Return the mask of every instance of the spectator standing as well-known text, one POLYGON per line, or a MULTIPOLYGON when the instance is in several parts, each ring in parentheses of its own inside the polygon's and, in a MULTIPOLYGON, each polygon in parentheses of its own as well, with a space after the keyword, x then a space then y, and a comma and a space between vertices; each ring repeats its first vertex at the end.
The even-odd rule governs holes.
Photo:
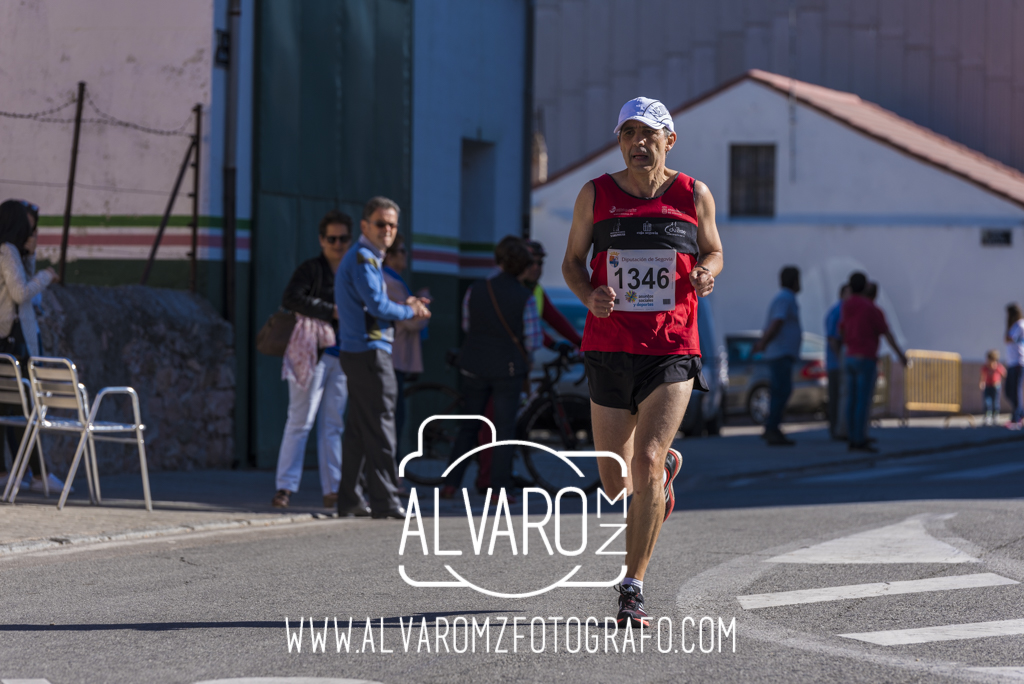
POLYGON ((865 294, 868 284, 866 276, 862 273, 856 272, 850 276, 850 296, 843 302, 839 327, 840 333, 846 346, 845 366, 847 387, 847 422, 849 434, 849 450, 878 452, 868 441, 866 431, 877 374, 877 354, 880 336, 884 336, 905 366, 906 358, 890 332, 884 314, 865 294))
MULTIPOLYGON (((392 356, 397 386, 396 411, 396 443, 400 444, 405 422, 405 414, 404 387, 410 374, 423 373, 421 341, 428 322, 427 318, 414 318, 408 320, 396 321, 392 356)), ((385 253, 383 273, 389 298, 394 302, 403 303, 413 294, 401 274, 407 269, 408 258, 403 236, 399 234, 385 253)), ((423 288, 418 292, 417 296, 429 299, 429 290, 423 288)), ((400 463, 401 455, 396 452, 396 460, 400 463)))
POLYGON ((770 388, 770 409, 763 436, 769 445, 791 445, 795 443, 782 433, 780 427, 786 405, 792 392, 792 368, 799 355, 802 339, 802 332, 796 295, 800 290, 800 272, 795 266, 785 266, 780 273, 780 290, 770 304, 764 332, 753 348, 754 352, 764 352, 763 357, 769 362, 771 375, 770 388))
POLYGON ((845 407, 843 400, 845 394, 843 390, 843 355, 842 342, 839 332, 839 323, 842 304, 849 295, 849 284, 843 284, 839 291, 839 300, 828 310, 825 320, 825 326, 827 342, 826 351, 826 367, 828 379, 828 414, 831 439, 846 441, 845 407))
POLYGON ((398 231, 399 207, 394 201, 384 197, 373 197, 364 207, 359 241, 342 261, 335 279, 335 299, 339 312, 339 341, 341 365, 352 386, 360 389, 349 404, 345 425, 343 448, 348 457, 344 461, 337 503, 340 516, 371 514, 375 518, 405 518, 405 510, 399 500, 398 478, 395 457, 396 450, 395 411, 397 388, 391 354, 395 331, 394 322, 417 318, 426 319, 430 317, 427 300, 411 296, 402 304, 392 302, 388 297, 382 269, 385 252, 394 242, 398 231), (369 497, 369 512, 357 487, 361 475, 365 475, 369 497))
MULTIPOLYGON (((59 278, 51 267, 34 275, 37 234, 38 206, 21 200, 8 200, 0 204, 0 353, 12 354, 25 369, 29 355, 38 352, 38 332, 31 300, 59 278)), ((42 473, 46 471, 39 452, 33 445, 29 463, 33 476, 30 486, 34 491, 43 491, 42 473)), ((19 428, 5 427, 8 446, 12 455, 17 453, 25 431, 19 428)), ((64 484, 51 474, 47 477, 49 487, 59 489, 64 484)), ((20 408, 13 406, 3 406, 0 410, 13 414, 21 414, 20 408)))
POLYGON ((1019 303, 1014 303, 1007 306, 1006 358, 1007 375, 1004 387, 1004 392, 1011 405, 1012 411, 1010 422, 1006 424, 1006 428, 1020 430, 1024 424, 1024 321, 1019 303))
MULTIPOLYGON (((495 257, 501 271, 490 279, 477 281, 467 291, 462 302, 462 329, 467 334, 460 353, 461 384, 466 414, 482 416, 489 400, 493 399, 493 417, 498 441, 515 439, 515 425, 521 390, 528 375, 530 354, 544 342, 533 296, 520 279, 534 259, 521 239, 507 235, 496 246, 495 257)), ((513 450, 508 446, 492 449, 491 483, 496 490, 512 487, 511 471, 513 450)), ((479 426, 472 421, 463 421, 452 449, 453 459, 476 447, 479 426)), ((446 479, 443 495, 450 498, 460 486, 468 461, 463 461, 446 479)))
MULTIPOLYGON (((539 317, 556 331, 570 344, 578 350, 582 343, 582 339, 569 321, 552 303, 547 294, 539 282, 543 272, 543 266, 546 253, 542 244, 534 239, 524 242, 531 253, 532 261, 521 277, 522 282, 533 295, 539 317)), ((543 330, 543 345, 550 349, 556 349, 557 343, 543 330)))
POLYGON ((276 492, 271 504, 282 509, 288 506, 290 495, 298 491, 308 435, 318 415, 317 433, 318 460, 324 507, 335 507, 341 474, 343 418, 348 396, 346 377, 339 363, 336 341, 338 310, 334 303, 334 285, 335 273, 351 242, 352 218, 340 211, 330 211, 321 220, 318 227, 321 254, 300 264, 293 274, 284 292, 282 306, 296 314, 296 324, 284 355, 281 378, 288 381, 289 393, 288 415, 279 453, 276 480, 276 492))
POLYGON ((1000 401, 999 394, 1002 383, 1007 374, 1006 368, 999 362, 999 351, 991 350, 986 353, 986 362, 981 369, 981 378, 979 386, 983 393, 983 399, 985 410, 985 425, 993 425, 998 417, 1000 410, 1000 401))

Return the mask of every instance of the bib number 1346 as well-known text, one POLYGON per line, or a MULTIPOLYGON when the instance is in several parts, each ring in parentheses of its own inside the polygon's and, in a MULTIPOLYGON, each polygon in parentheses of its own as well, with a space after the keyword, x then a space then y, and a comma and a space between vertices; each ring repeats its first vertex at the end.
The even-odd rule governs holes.
POLYGON ((675 308, 676 251, 669 249, 656 249, 652 250, 607 250, 607 281, 616 291, 616 311, 667 311, 675 308))

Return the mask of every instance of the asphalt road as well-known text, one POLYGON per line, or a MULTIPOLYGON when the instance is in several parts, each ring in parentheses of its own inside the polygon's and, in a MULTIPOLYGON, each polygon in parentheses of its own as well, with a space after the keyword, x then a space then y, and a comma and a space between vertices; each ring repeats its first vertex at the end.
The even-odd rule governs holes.
MULTIPOLYGON (((913 682, 1024 680, 1024 461, 1019 444, 878 463, 874 467, 717 482, 699 490, 679 492, 680 507, 664 527, 645 585, 648 610, 662 620, 660 633, 626 634, 602 630, 604 617, 615 614, 615 593, 609 588, 564 588, 526 598, 501 598, 462 587, 412 587, 400 578, 400 563, 413 581, 455 581, 445 567, 492 594, 528 593, 549 585, 580 564, 573 581, 607 581, 615 577, 622 557, 592 554, 612 532, 616 517, 589 515, 587 546, 580 556, 547 555, 538 530, 530 530, 528 555, 522 555, 522 515, 513 507, 514 537, 495 535, 490 518, 479 537, 479 557, 463 514, 441 518, 438 549, 464 553, 437 557, 429 504, 424 507, 425 536, 407 536, 405 554, 399 557, 404 521, 332 520, 272 529, 211 533, 137 543, 76 548, 0 559, 0 680, 33 679, 58 684, 77 682, 193 682, 248 677, 309 678, 290 681, 368 680, 382 682, 532 681, 913 682), (315 653, 307 621, 316 617, 318 638, 330 616, 324 651, 315 653), (285 617, 292 628, 302 619, 301 653, 285 632, 285 617), (346 635, 352 617, 351 641, 338 652, 337 637, 346 635)), ((582 541, 580 515, 565 515, 556 541, 553 520, 545 526, 550 544, 572 552, 582 541)))

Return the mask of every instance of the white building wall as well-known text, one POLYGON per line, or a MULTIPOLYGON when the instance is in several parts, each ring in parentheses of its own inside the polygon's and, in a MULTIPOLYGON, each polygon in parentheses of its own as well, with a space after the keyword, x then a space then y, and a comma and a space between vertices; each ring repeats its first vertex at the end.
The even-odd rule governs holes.
MULTIPOLYGON (((716 200, 718 225, 725 249, 725 269, 716 286, 715 314, 720 332, 761 328, 769 301, 778 288, 778 272, 785 265, 797 265, 803 272, 803 291, 799 297, 805 330, 822 333, 824 314, 851 271, 862 270, 881 284, 879 300, 901 345, 958 352, 968 359, 980 359, 988 348, 1000 348, 1005 303, 1024 298, 1024 210, 964 180, 901 153, 808 108, 797 105, 795 183, 790 180, 789 105, 785 97, 757 83, 745 82, 675 117, 679 138, 667 164, 707 183, 716 200), (730 220, 728 216, 729 143, 776 144, 776 218, 730 220), (1012 248, 981 247, 980 234, 982 227, 1007 227, 1013 230, 1012 248)), ((563 254, 575 199, 586 180, 624 168, 617 147, 533 193, 533 232, 553 254, 563 254)), ((557 268, 545 271, 545 287, 566 287, 557 268)))
MULTIPOLYGON (((86 101, 83 111, 73 208, 72 240, 68 258, 137 259, 148 256, 150 237, 156 233, 152 217, 162 215, 194 129, 192 107, 203 105, 200 205, 201 226, 220 216, 226 70, 214 67, 215 27, 226 27, 227 0, 91 0, 87 2, 0 0, 0 111, 20 113, 39 112, 74 99, 78 81, 85 81, 87 96, 101 111, 115 118, 156 129, 180 131, 180 135, 155 135, 95 122, 99 116, 86 101)), ((0 117, 0 198, 23 197, 40 205, 43 216, 40 241, 40 256, 54 258, 64 206, 74 124, 0 117)), ((242 62, 238 149, 238 217, 246 220, 251 214, 252 65, 254 1, 243 0, 242 62)), ((157 258, 187 259, 187 228, 169 228, 157 258)), ((220 259, 219 228, 204 228, 200 258, 220 259)), ((191 216, 192 177, 187 173, 172 212, 176 216, 191 216)), ((72 105, 49 118, 73 120, 76 108, 72 105)), ((240 258, 247 259, 247 230, 240 235, 240 258)))

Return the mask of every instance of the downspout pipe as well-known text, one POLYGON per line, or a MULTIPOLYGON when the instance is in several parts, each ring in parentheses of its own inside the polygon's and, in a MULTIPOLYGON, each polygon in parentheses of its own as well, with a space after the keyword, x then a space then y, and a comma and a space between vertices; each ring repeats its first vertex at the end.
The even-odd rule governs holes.
POLYGON ((531 232, 532 198, 533 119, 534 99, 535 4, 535 0, 524 0, 525 8, 525 34, 523 125, 522 199, 522 238, 529 239, 531 232))
POLYGON ((237 148, 237 128, 241 33, 240 29, 241 7, 241 0, 230 0, 228 16, 230 51, 225 109, 225 142, 223 168, 223 215, 222 238, 224 273, 224 316, 233 326, 236 321, 236 224, 237 148))

